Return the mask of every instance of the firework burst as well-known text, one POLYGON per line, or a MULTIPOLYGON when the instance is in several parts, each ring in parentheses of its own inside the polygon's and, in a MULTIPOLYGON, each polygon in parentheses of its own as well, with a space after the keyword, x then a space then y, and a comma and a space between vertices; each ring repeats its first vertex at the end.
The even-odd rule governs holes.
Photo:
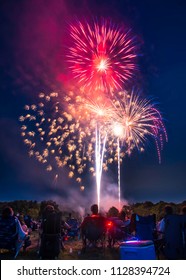
POLYGON ((151 136, 155 141, 159 158, 161 160, 161 151, 164 139, 167 140, 167 135, 160 112, 155 107, 149 100, 143 99, 134 91, 130 94, 123 90, 110 99, 104 95, 96 99, 91 99, 71 92, 62 99, 58 97, 58 93, 51 93, 47 95, 43 93, 39 93, 39 101, 37 104, 25 105, 26 114, 18 119, 22 122, 21 130, 21 134, 24 139, 24 143, 28 146, 28 155, 34 157, 41 163, 45 165, 46 171, 55 171, 54 181, 58 180, 58 169, 68 166, 69 172, 68 174, 70 178, 75 177, 80 186, 80 190, 84 190, 82 183, 82 176, 85 170, 90 171, 96 178, 98 201, 98 206, 100 202, 100 194, 102 171, 108 171, 108 164, 118 163, 118 184, 120 181, 120 165, 123 159, 128 154, 129 156, 136 147, 140 152, 144 150, 146 143, 151 136))
POLYGON ((20 116, 21 128, 21 134, 28 149, 29 156, 35 157, 40 163, 44 164, 47 171, 55 171, 54 180, 55 185, 58 178, 57 169, 68 167, 68 174, 70 178, 76 177, 76 181, 81 185, 79 190, 84 191, 82 183, 82 174, 88 169, 96 177, 98 206, 100 202, 100 194, 102 170, 108 171, 108 164, 117 163, 118 169, 119 201, 120 199, 120 165, 124 157, 131 154, 135 150, 144 151, 146 143, 152 138, 155 142, 159 160, 161 162, 161 152, 164 142, 168 139, 161 114, 150 100, 141 98, 138 92, 127 93, 128 85, 138 70, 136 62, 139 54, 138 43, 131 31, 114 24, 109 20, 103 19, 91 22, 79 21, 69 26, 69 32, 71 41, 66 56, 69 68, 78 85, 78 93, 69 92, 59 98, 58 93, 53 92, 47 95, 43 93, 39 93, 39 100, 38 104, 25 105, 25 115, 20 116), (125 90, 118 92, 124 88, 125 90))
POLYGON ((103 20, 101 21, 96 21, 91 23, 78 21, 76 25, 70 25, 70 31, 71 43, 69 49, 68 48, 67 60, 74 76, 82 89, 87 93, 97 92, 112 92, 119 89, 126 85, 127 81, 133 77, 137 69, 136 60, 138 50, 137 49, 136 39, 132 35, 130 30, 127 31, 118 26, 114 25, 110 20, 103 20))
MULTIPOLYGON (((39 93, 39 101, 37 104, 27 105, 24 108, 26 112, 25 116, 20 116, 19 120, 22 124, 21 129, 21 135, 24 139, 24 143, 28 146, 28 153, 30 157, 35 157, 40 163, 44 164, 46 171, 58 173, 58 169, 68 166, 70 170, 69 173, 69 177, 73 177, 75 172, 81 174, 84 166, 81 154, 83 149, 82 139, 83 137, 79 129, 79 122, 78 117, 75 121, 69 111, 65 111, 61 106, 60 100, 57 93, 54 92, 47 95, 43 93, 39 93)), ((70 97, 65 97, 64 104, 68 103, 67 110, 71 108, 70 97)), ((78 183, 81 183, 81 178, 77 177, 78 183)), ((58 179, 58 174, 54 176, 58 179)))
POLYGON ((154 139, 156 145, 159 161, 161 161, 161 151, 163 148, 163 142, 168 140, 166 131, 161 114, 155 107, 155 103, 151 103, 151 100, 141 98, 140 93, 132 91, 130 94, 125 91, 119 93, 117 98, 113 100, 113 105, 115 109, 111 125, 113 127, 113 131, 114 135, 120 139, 121 145, 125 146, 125 148, 128 152, 130 154, 133 149, 136 148, 140 151, 144 151, 145 145, 148 141, 150 137, 154 139))
MULTIPOLYGON (((107 120, 104 116, 107 111, 108 117, 111 109, 106 105, 102 105, 102 99, 96 102, 90 101, 79 95, 69 92, 66 96, 61 99, 57 93, 52 92, 51 94, 40 93, 38 103, 36 104, 25 105, 25 114, 19 117, 19 121, 21 122, 21 134, 28 149, 28 153, 30 157, 35 157, 39 162, 45 166, 46 171, 51 172, 55 172, 55 181, 58 176, 57 174, 61 168, 68 167, 69 171, 68 175, 71 179, 74 177, 79 184, 82 184, 82 176, 86 168, 94 175, 96 175, 96 170, 94 165, 95 148, 97 141, 97 131, 95 128, 99 122, 99 136, 100 146, 105 136, 107 120)), ((81 190, 84 189, 84 186, 80 186, 81 190)))

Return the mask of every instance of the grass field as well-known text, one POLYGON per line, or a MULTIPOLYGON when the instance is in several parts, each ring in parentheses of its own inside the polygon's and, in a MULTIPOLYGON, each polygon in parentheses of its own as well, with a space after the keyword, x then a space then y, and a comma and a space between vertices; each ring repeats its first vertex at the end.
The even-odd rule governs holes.
MULTIPOLYGON (((58 259, 61 260, 84 260, 82 259, 90 260, 115 260, 120 259, 119 248, 118 244, 113 248, 108 248, 106 245, 104 249, 102 248, 88 248, 87 247, 86 252, 82 253, 81 251, 82 247, 82 241, 76 238, 75 240, 71 239, 65 241, 65 251, 61 251, 58 259)), ((31 233, 31 237, 32 245, 27 248, 25 252, 22 249, 16 259, 21 260, 39 260, 38 249, 39 251, 39 236, 37 231, 35 231, 31 233)), ((6 251, 2 251, 1 254, 1 259, 11 259, 11 258, 10 254, 6 251)))

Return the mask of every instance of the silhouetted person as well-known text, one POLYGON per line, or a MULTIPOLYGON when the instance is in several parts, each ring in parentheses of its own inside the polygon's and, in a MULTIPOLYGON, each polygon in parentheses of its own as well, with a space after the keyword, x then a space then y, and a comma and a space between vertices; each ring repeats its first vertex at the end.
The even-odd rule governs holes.
POLYGON ((91 207, 92 216, 98 215, 98 205, 97 204, 93 204, 91 207))
POLYGON ((32 219, 30 215, 25 215, 24 217, 24 221, 28 228, 31 228, 32 224, 32 219))
POLYGON ((1 221, 8 225, 9 226, 14 224, 16 229, 16 233, 18 234, 18 238, 22 240, 24 239, 26 235, 24 231, 23 231, 20 223, 17 217, 14 216, 14 212, 12 208, 8 206, 3 209, 2 214, 1 221))
POLYGON ((83 221, 80 226, 82 239, 83 239, 83 247, 82 251, 84 251, 86 247, 87 241, 88 239, 90 243, 91 244, 95 246, 96 246, 97 241, 102 238, 104 237, 106 230, 106 218, 102 216, 98 213, 98 206, 97 204, 93 204, 90 209, 92 213, 90 216, 85 217, 83 221))
POLYGON ((27 250, 25 249, 31 245, 30 234, 29 236, 30 231, 24 220, 24 218, 21 214, 20 216, 19 214, 18 219, 21 225, 23 231, 25 232, 26 236, 24 242, 23 250, 24 249, 25 250, 27 250))
POLYGON ((161 219, 157 225, 157 229, 160 234, 163 233, 164 233, 165 229, 165 219, 167 215, 172 215, 173 213, 173 209, 171 205, 166 205, 164 209, 164 218, 161 219))
POLYGON ((93 217, 99 217, 100 215, 98 213, 98 206, 97 204, 93 204, 90 209, 92 213, 90 213, 92 214, 88 216, 88 215, 86 216, 80 226, 81 229, 84 229, 89 222, 92 218, 93 217))
POLYGON ((50 257, 50 254, 55 256, 56 257, 59 253, 61 248, 63 251, 65 248, 63 242, 63 237, 65 233, 65 229, 69 229, 70 228, 68 224, 62 220, 62 216, 61 212, 56 211, 53 205, 47 205, 44 210, 43 212, 41 226, 41 239, 40 256, 43 257, 50 257), (47 246, 47 242, 50 243, 51 249, 52 250, 45 251, 45 250, 47 246), (60 244, 60 249, 59 247, 59 242, 60 244), (46 256, 45 254, 46 251, 46 256))
POLYGON ((22 246, 26 236, 25 232, 23 231, 20 223, 18 219, 14 216, 14 212, 12 208, 8 206, 4 208, 2 212, 2 216, 0 218, 0 244, 1 248, 3 248, 10 249, 15 248, 16 254, 16 256, 22 246))

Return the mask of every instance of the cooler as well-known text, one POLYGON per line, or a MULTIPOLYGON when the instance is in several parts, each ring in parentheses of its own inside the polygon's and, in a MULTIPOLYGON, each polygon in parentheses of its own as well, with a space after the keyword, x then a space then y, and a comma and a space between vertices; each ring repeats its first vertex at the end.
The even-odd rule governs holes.
POLYGON ((123 260, 155 260, 156 258, 155 250, 153 241, 149 240, 129 240, 131 241, 127 241, 121 242, 120 247, 120 258, 123 260))

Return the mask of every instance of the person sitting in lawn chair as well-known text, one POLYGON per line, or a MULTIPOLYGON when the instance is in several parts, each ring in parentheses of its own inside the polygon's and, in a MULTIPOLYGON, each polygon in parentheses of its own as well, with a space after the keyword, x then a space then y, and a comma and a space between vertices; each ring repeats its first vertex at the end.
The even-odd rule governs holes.
POLYGON ((66 222, 69 226, 70 228, 68 230, 68 236, 74 239, 79 236, 80 226, 80 224, 77 219, 72 217, 71 213, 69 213, 69 217, 67 218, 66 222))
POLYGON ((99 240, 100 241, 103 248, 105 243, 106 227, 106 218, 98 214, 98 206, 97 204, 93 204, 91 207, 91 209, 92 215, 90 216, 85 217, 81 225, 80 226, 81 234, 83 242, 83 245, 82 252, 85 252, 87 245, 91 246, 96 247, 99 240))
POLYGON ((166 218, 168 215, 172 215, 173 213, 173 209, 171 205, 166 205, 164 208, 164 216, 157 224, 157 230, 162 240, 163 237, 164 239, 165 226, 165 222, 166 218))
POLYGON ((60 251, 66 249, 64 248, 63 239, 64 234, 63 230, 65 226, 66 223, 62 220, 62 215, 63 214, 58 211, 56 211, 53 205, 47 205, 44 211, 41 224, 40 233, 41 241, 40 245, 39 254, 40 258, 45 259, 54 259, 58 258, 60 251))
POLYGON ((24 243, 24 242, 26 235, 24 231, 23 231, 20 223, 18 219, 14 215, 13 209, 8 206, 4 208, 2 212, 2 216, 0 218, 0 248, 5 249, 7 249, 13 252, 13 257, 16 258, 18 254, 24 243))
POLYGON ((108 242, 108 247, 114 247, 114 246, 117 242, 119 245, 120 241, 123 241, 129 237, 129 230, 130 220, 128 219, 126 219, 126 214, 123 210, 118 217, 109 217, 108 220, 107 224, 108 242))
POLYGON ((24 221, 24 217, 21 215, 20 214, 18 218, 21 225, 23 231, 25 232, 26 236, 24 240, 23 250, 25 251, 27 247, 29 247, 31 245, 30 234, 31 229, 29 229, 24 221))

